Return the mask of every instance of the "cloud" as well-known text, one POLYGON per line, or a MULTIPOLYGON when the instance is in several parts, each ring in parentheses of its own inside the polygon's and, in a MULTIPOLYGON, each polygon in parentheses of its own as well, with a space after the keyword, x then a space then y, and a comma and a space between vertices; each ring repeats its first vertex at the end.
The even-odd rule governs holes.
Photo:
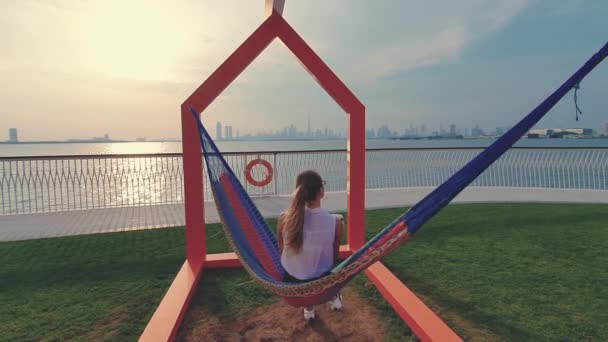
MULTIPOLYGON (((452 13, 440 14, 436 17, 426 18, 423 24, 414 20, 410 26, 415 27, 420 23, 422 28, 406 37, 398 40, 394 39, 385 41, 373 52, 355 62, 356 70, 361 70, 361 65, 364 65, 367 71, 361 74, 367 81, 373 81, 396 74, 410 71, 443 63, 448 63, 458 59, 469 45, 504 27, 515 17, 536 1, 534 0, 471 1, 459 2, 459 8, 452 13)), ((425 12, 434 12, 430 8, 425 12)))
POLYGON ((503 28, 512 19, 534 3, 535 0, 505 0, 501 1, 492 1, 490 6, 482 10, 478 15, 478 23, 475 15, 468 18, 470 23, 473 25, 478 25, 479 34, 482 35, 503 28))
POLYGON ((422 36, 409 40, 400 41, 385 47, 379 51, 370 55, 364 63, 368 71, 368 77, 380 78, 386 76, 399 72, 406 72, 410 70, 433 65, 446 61, 453 60, 459 56, 467 41, 471 39, 471 34, 462 26, 457 25, 445 29, 430 36, 422 36))

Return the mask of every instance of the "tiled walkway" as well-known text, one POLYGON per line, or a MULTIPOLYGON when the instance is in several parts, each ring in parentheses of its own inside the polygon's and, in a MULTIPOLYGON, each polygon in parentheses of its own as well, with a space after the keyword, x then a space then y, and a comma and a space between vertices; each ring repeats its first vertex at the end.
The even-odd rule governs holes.
MULTIPOLYGON (((180 226, 184 226, 184 204, 169 204, 163 205, 70 211, 34 214, 0 215, 0 241, 22 240, 74 235, 180 226)), ((463 203, 486 202, 541 202, 608 203, 608 191, 594 190, 532 189, 530 188, 494 188, 470 187, 463 192, 452 202, 463 203)), ((430 192, 433 188, 391 188, 366 190, 366 208, 370 209, 408 206, 414 204, 430 192)), ((279 196, 275 197, 260 197, 253 200, 264 217, 276 217, 289 206, 289 197, 279 196)), ((330 211, 346 211, 346 192, 327 193, 322 205, 330 211)), ((205 203, 205 216, 207 222, 218 222, 219 218, 213 203, 205 203)))

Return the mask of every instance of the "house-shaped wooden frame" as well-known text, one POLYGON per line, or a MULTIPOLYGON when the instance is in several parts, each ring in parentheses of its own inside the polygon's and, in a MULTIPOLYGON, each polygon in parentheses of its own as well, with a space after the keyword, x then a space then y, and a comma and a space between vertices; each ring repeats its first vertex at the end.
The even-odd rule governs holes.
MULTIPOLYGON (((165 341, 174 339, 198 282, 205 268, 240 267, 240 262, 234 253, 206 254, 205 237, 203 175, 199 132, 191 112, 191 107, 201 114, 227 86, 239 76, 275 38, 280 39, 318 83, 347 114, 347 212, 348 232, 347 245, 342 245, 340 254, 343 259, 365 243, 365 107, 287 22, 282 16, 284 0, 266 0, 266 19, 194 92, 181 106, 185 203, 186 227, 186 260, 141 336, 141 341, 165 341)), ((461 339, 381 263, 377 262, 366 270, 366 274, 396 311, 421 340, 452 341, 461 339)))

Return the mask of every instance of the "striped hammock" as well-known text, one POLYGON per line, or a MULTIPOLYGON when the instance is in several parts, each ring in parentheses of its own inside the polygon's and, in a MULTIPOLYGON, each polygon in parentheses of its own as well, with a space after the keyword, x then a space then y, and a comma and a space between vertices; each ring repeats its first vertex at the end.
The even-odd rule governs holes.
POLYGON ((265 287, 284 299, 288 303, 295 306, 306 306, 321 303, 334 296, 348 281, 412 237, 420 227, 446 205, 504 153, 545 115, 557 102, 575 86, 608 55, 608 43, 594 55, 573 75, 552 94, 507 132, 413 207, 400 216, 353 254, 332 269, 328 276, 302 283, 291 283, 282 281, 286 273, 281 264, 276 237, 227 163, 199 119, 199 114, 193 110, 200 133, 202 147, 211 186, 217 208, 228 242, 239 258, 247 272, 265 287))

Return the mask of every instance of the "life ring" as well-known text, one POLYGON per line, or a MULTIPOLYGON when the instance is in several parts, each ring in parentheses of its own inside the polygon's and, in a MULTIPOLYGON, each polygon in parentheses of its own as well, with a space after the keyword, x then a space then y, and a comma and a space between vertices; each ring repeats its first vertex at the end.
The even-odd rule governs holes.
POLYGON ((256 159, 251 161, 246 165, 245 172, 246 180, 251 184, 255 186, 262 187, 268 185, 271 181, 273 177, 273 169, 270 163, 263 159, 256 159), (257 164, 264 166, 267 170, 267 175, 263 180, 259 181, 253 178, 252 174, 252 170, 254 166, 259 165, 257 164))

